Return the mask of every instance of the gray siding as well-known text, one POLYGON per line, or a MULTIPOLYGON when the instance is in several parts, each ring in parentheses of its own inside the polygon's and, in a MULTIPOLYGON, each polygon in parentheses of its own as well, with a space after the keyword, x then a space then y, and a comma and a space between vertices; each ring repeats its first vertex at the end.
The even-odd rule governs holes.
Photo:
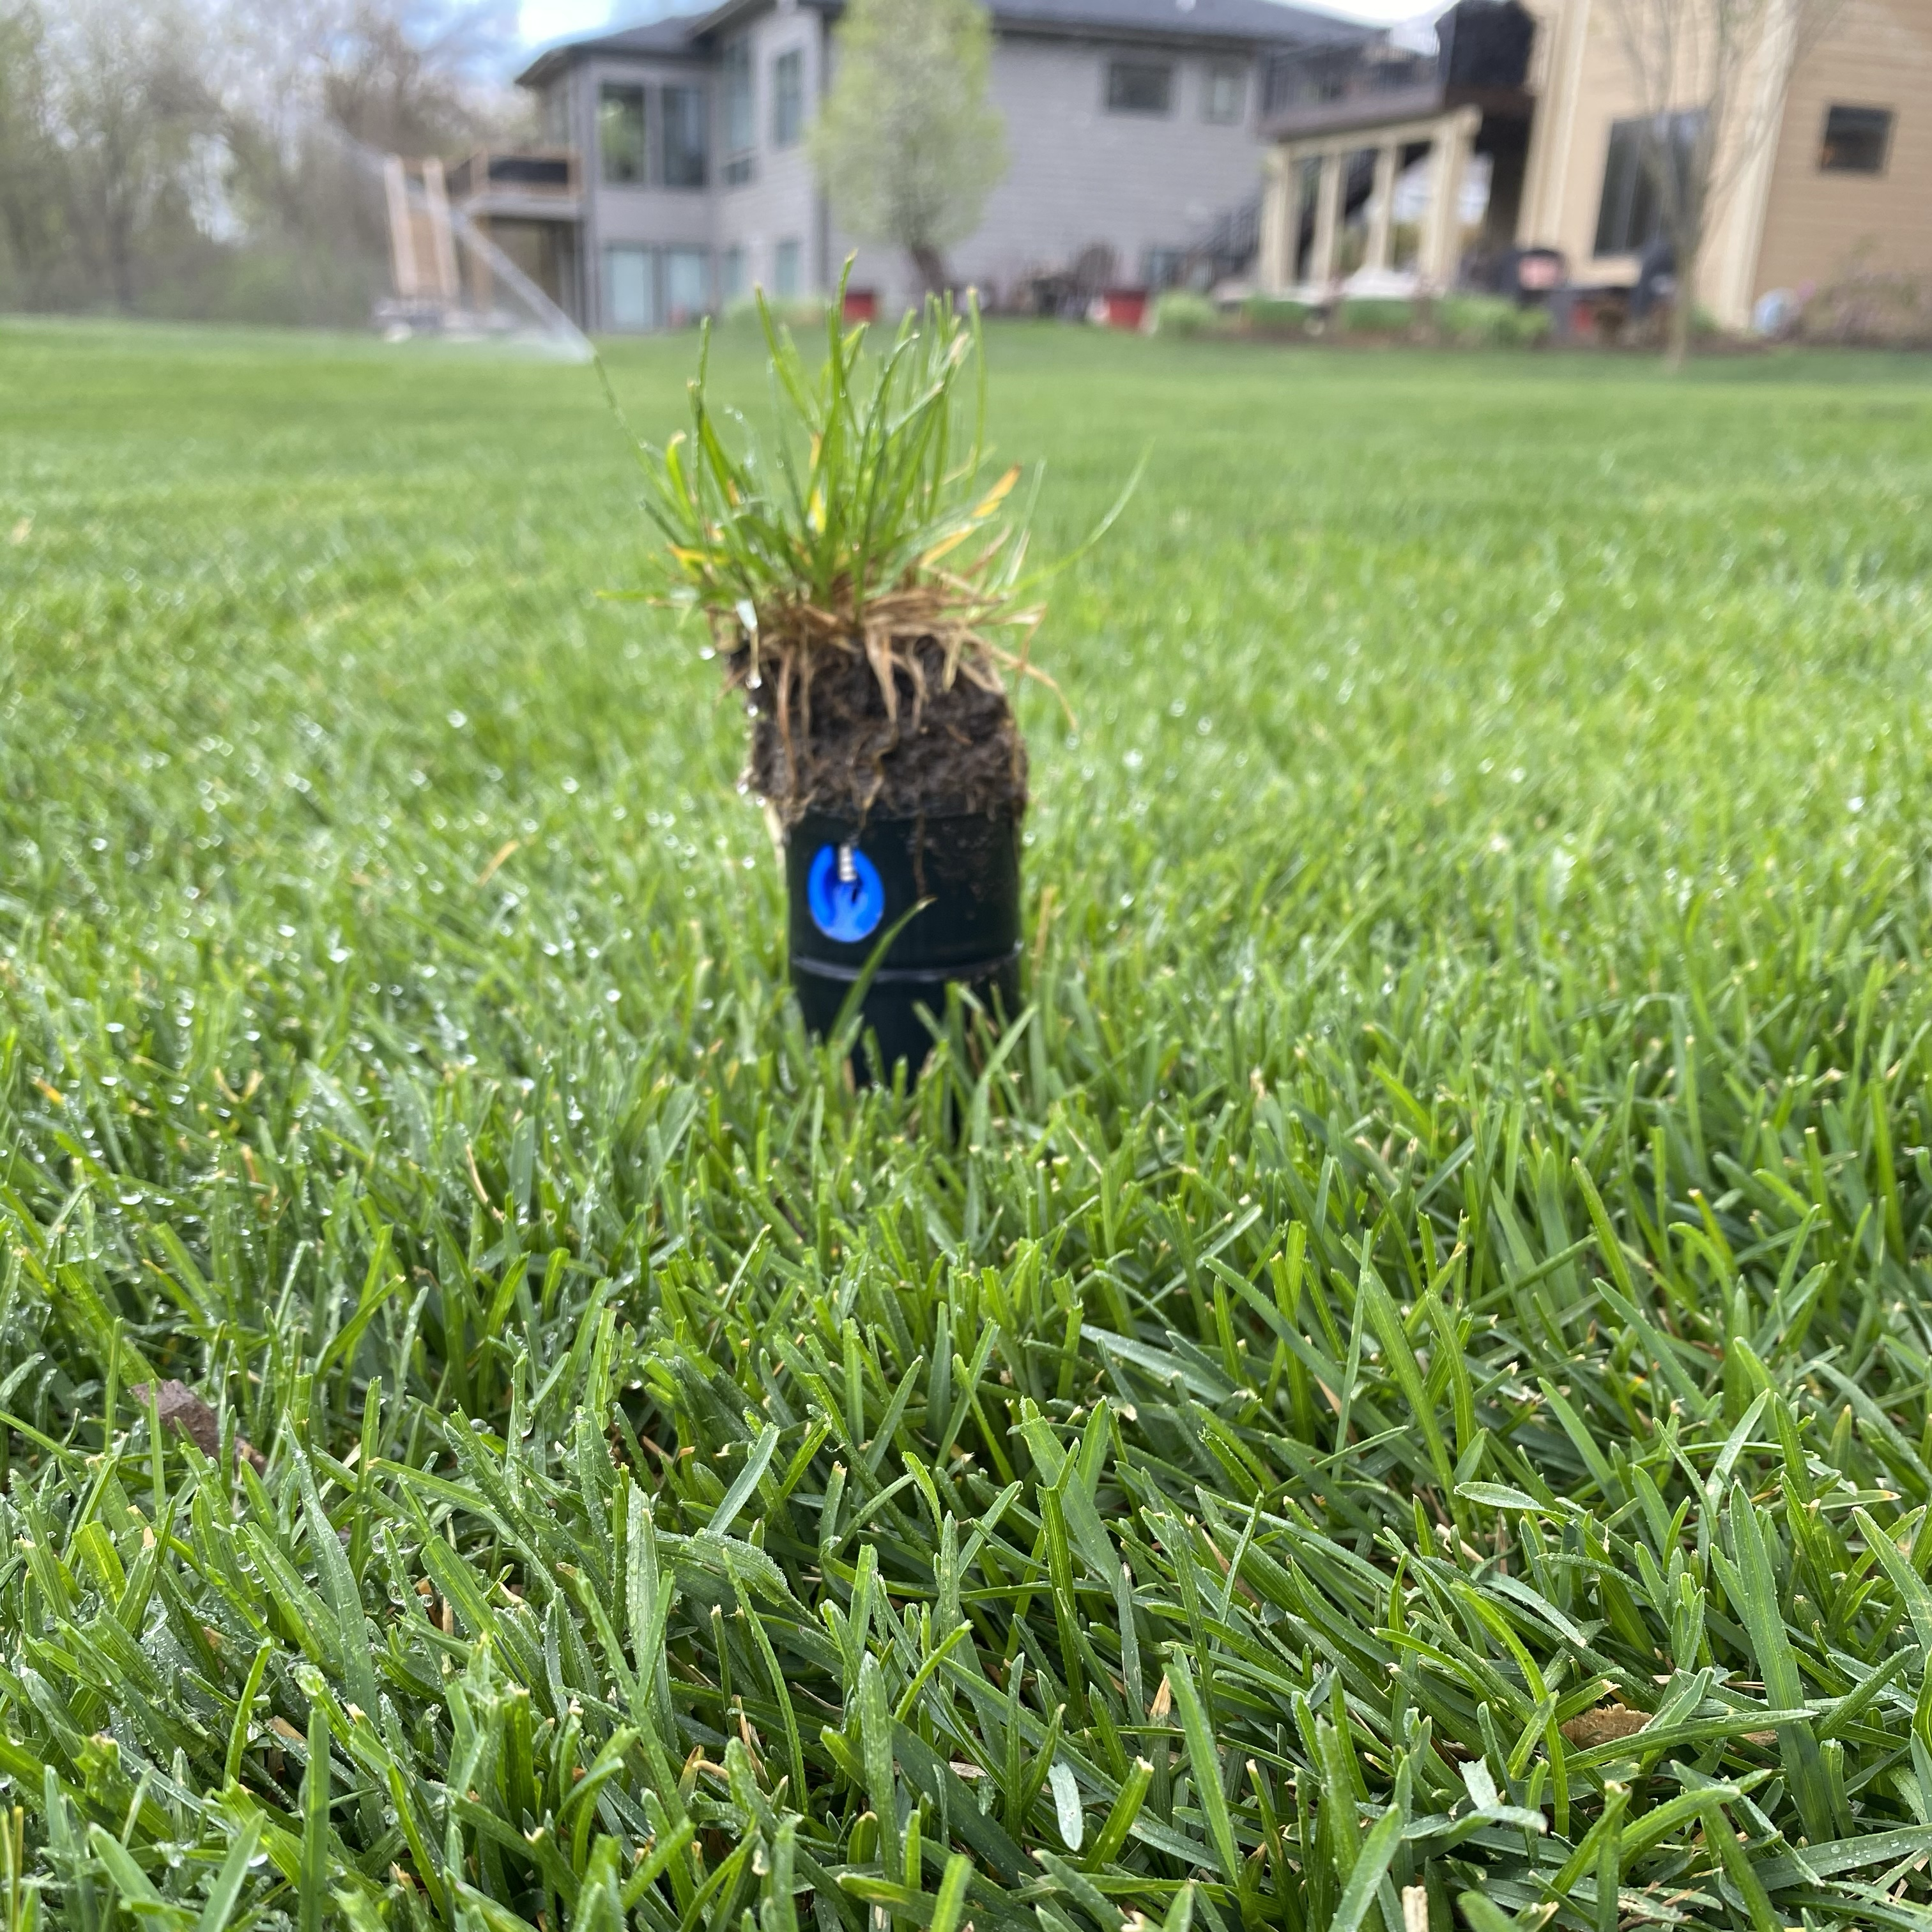
MULTIPOLYGON (((572 73, 573 122, 585 187, 584 308, 593 329, 608 330, 614 326, 606 278, 607 250, 614 247, 694 248, 712 254, 716 228, 713 186, 700 189, 668 188, 658 178, 662 126, 654 120, 650 127, 650 163, 644 185, 607 184, 603 181, 597 127, 598 102, 605 83, 658 88, 667 85, 700 86, 715 97, 715 79, 704 64, 686 62, 598 58, 579 62, 572 73)), ((713 97, 710 104, 713 154, 710 172, 715 183, 717 105, 713 97)))
MULTIPOLYGON (((1064 267, 1090 244, 1112 247, 1121 282, 1138 284, 1149 249, 1181 248, 1260 189, 1262 160, 1252 58, 1016 35, 1003 39, 995 49, 990 94, 1005 122, 1010 169, 989 197, 979 232, 948 252, 948 266, 958 280, 1003 294, 1027 273, 1064 267), (1173 105, 1166 117, 1108 112, 1106 92, 1108 64, 1118 58, 1164 62, 1175 68, 1173 105), (1243 116, 1237 123, 1217 125, 1204 119, 1205 88, 1214 68, 1238 66, 1244 74, 1243 116)), ((906 264, 894 254, 865 248, 855 268, 854 281, 878 287, 893 305, 913 292, 906 264)))
MULTIPOLYGON (((1010 168, 988 200, 979 232, 948 252, 953 274, 1003 298, 1029 274, 1064 268, 1096 243, 1112 248, 1121 281, 1142 280, 1149 250, 1183 248, 1259 190, 1262 159, 1255 61, 1247 54, 1028 33, 1004 35, 994 48, 991 94, 1004 121, 1010 168), (1110 112, 1106 91, 1110 62, 1159 60, 1174 69, 1174 98, 1165 116, 1110 112), (1232 66, 1244 74, 1242 114, 1225 125, 1205 118, 1210 74, 1232 66)), ((701 248, 710 250, 716 290, 728 252, 740 251, 746 282, 776 290, 781 248, 796 244, 802 291, 828 292, 848 252, 856 252, 854 286, 878 290, 889 313, 916 293, 909 266, 896 250, 856 246, 830 220, 802 140, 784 150, 773 147, 776 62, 790 50, 801 53, 808 125, 827 82, 832 44, 819 10, 782 0, 747 25, 754 86, 753 173, 743 184, 724 182, 724 99, 719 64, 602 52, 575 61, 568 74, 574 139, 584 159, 584 308, 593 328, 610 327, 605 250, 612 247, 701 248), (596 124, 598 89, 606 80, 652 86, 708 81, 712 156, 706 189, 607 185, 602 182, 596 124)))
POLYGON ((782 243, 796 242, 799 246, 802 292, 824 292, 826 271, 821 201, 804 139, 782 151, 772 146, 776 64, 781 56, 796 49, 803 55, 806 124, 814 120, 824 76, 825 30, 823 16, 814 9, 782 7, 758 18, 747 31, 752 46, 756 148, 753 178, 741 186, 719 188, 717 235, 720 253, 735 247, 743 250, 748 281, 776 288, 778 251, 782 243))

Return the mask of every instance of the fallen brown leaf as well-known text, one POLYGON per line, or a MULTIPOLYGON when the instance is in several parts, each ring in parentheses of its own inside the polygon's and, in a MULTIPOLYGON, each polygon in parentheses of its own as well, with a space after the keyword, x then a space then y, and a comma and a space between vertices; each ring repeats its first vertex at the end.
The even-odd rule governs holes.
POLYGON ((1650 1714, 1615 1703, 1583 1712, 1559 1727, 1562 1736, 1575 1748, 1583 1750, 1628 1738, 1642 1730, 1650 1722, 1650 1714))
MULTIPOLYGON (((211 1461, 218 1458, 220 1449, 219 1423, 214 1410, 183 1382, 172 1379, 160 1383, 155 1390, 154 1405, 162 1426, 190 1441, 211 1461)), ((238 1433, 235 1442, 236 1454, 247 1460, 258 1474, 266 1470, 266 1459, 238 1433)), ((148 1384, 134 1384, 129 1391, 132 1397, 145 1407, 148 1402, 148 1384)))

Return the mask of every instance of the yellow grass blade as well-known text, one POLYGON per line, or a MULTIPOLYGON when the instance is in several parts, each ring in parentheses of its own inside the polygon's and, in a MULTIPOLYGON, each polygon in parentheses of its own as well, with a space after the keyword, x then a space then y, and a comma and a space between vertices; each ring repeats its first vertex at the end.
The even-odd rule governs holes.
POLYGON ((1016 464, 1011 467, 971 513, 972 520, 976 523, 983 520, 994 512, 1014 488, 1022 476, 1021 466, 1016 464))

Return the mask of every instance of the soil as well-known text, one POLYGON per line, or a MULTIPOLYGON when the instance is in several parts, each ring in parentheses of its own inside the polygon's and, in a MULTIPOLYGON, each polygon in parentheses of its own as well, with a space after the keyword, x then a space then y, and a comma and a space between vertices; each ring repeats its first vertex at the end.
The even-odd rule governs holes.
MULTIPOLYGON (((768 668, 760 689, 744 688, 754 724, 748 782, 791 824, 808 809, 848 818, 862 826, 869 815, 893 818, 976 814, 1006 808, 1018 819, 1028 802, 1026 748, 1002 686, 988 688, 961 669, 950 689, 944 686, 944 652, 934 639, 911 646, 925 680, 923 695, 908 666, 895 665, 898 718, 888 716, 884 693, 870 662, 858 651, 817 651, 808 692, 802 690, 794 656, 788 697, 788 734, 779 731, 776 673, 768 668)), ((730 668, 742 687, 749 665, 747 654, 736 654, 730 668)))

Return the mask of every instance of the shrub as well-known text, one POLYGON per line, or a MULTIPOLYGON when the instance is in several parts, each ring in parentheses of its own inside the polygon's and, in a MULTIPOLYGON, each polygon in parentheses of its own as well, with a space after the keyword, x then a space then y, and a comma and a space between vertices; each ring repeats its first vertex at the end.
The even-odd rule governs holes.
POLYGON ((1844 273, 1808 296, 1798 314, 1797 330, 1808 341, 1891 346, 1914 346, 1932 342, 1932 274, 1875 269, 1862 255, 1855 257, 1844 273))
POLYGON ((1529 346, 1548 338, 1552 321, 1546 308, 1524 308, 1504 297, 1467 294, 1444 297, 1434 306, 1436 326, 1444 340, 1466 346, 1514 347, 1529 346))
POLYGON ((1170 289, 1160 294, 1154 305, 1154 328, 1155 332, 1185 339, 1199 336, 1216 329, 1220 321, 1220 313, 1208 297, 1186 289, 1170 289))
POLYGON ((1257 293, 1249 297, 1242 304, 1241 315, 1246 325, 1258 334, 1298 335, 1305 334, 1315 312, 1309 304, 1298 300, 1257 293))
POLYGON ((764 314, 768 312, 774 323, 794 329, 816 329, 824 325, 828 306, 821 297, 778 298, 754 294, 730 302, 723 310, 720 325, 730 329, 762 333, 764 314))
POLYGON ((1406 334, 1413 328, 1415 319, 1414 304, 1404 298, 1357 297, 1346 298, 1340 304, 1335 318, 1339 332, 1352 334, 1406 334))

